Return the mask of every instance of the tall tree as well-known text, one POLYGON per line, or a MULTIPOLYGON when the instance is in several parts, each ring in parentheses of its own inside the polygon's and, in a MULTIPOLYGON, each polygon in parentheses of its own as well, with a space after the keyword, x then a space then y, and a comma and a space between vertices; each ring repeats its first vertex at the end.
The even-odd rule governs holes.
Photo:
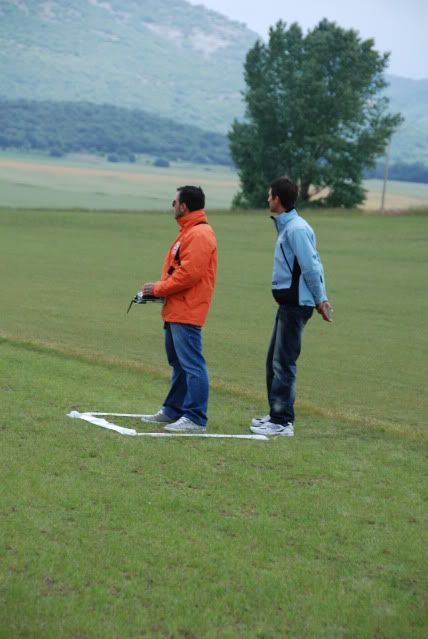
POLYGON ((374 48, 373 39, 362 41, 356 31, 343 29, 328 20, 323 20, 304 36, 298 24, 286 25, 282 20, 269 30, 269 43, 257 42, 248 52, 244 68, 246 112, 244 122, 234 121, 229 134, 231 154, 238 168, 242 189, 235 198, 234 205, 258 207, 266 204, 266 185, 275 177, 285 173, 298 182, 300 189, 300 202, 307 202, 315 193, 317 204, 351 207, 363 201, 365 194, 362 184, 363 169, 374 165, 377 157, 382 154, 393 131, 402 121, 401 115, 387 113, 389 102, 382 92, 386 85, 383 75, 390 54, 380 54, 374 48))

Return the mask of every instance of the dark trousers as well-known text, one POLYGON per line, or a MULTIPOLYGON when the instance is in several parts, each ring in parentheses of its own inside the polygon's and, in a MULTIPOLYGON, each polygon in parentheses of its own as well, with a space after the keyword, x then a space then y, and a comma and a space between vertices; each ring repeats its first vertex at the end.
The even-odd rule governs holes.
POLYGON ((267 354, 266 369, 266 378, 268 399, 270 407, 271 422, 281 424, 294 423, 294 405, 296 393, 296 363, 300 354, 302 337, 305 325, 312 315, 314 307, 293 305, 280 305, 277 312, 271 340, 267 354))

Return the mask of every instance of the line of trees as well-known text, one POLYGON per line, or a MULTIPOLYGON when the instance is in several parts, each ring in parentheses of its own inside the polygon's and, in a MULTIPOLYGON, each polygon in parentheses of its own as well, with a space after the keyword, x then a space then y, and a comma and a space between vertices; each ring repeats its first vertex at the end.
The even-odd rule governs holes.
MULTIPOLYGON (((105 155, 111 162, 124 161, 134 162, 137 154, 147 154, 156 157, 159 166, 168 166, 169 162, 180 159, 201 164, 233 165, 227 138, 220 134, 205 131, 137 110, 83 102, 64 102, 20 100, 9 100, 0 97, 0 149, 36 150, 46 151, 54 157, 60 157, 70 152, 87 152, 105 155)), ((389 179, 428 184, 428 167, 420 163, 393 163, 389 169, 389 179)), ((384 178, 384 166, 382 160, 373 168, 364 170, 364 178, 384 178)), ((276 172, 281 171, 283 159, 274 143, 272 150, 273 155, 280 164, 276 172)), ((288 143, 283 150, 288 153, 290 147, 288 143)))
MULTIPOLYGON (((390 166, 388 172, 388 179, 394 181, 394 180, 418 183, 428 183, 428 167, 420 162, 415 163, 395 163, 390 166)), ((366 171, 365 174, 365 178, 372 178, 383 179, 385 170, 383 162, 375 167, 366 171)))
POLYGON ((87 152, 105 155, 122 160, 134 160, 136 154, 147 154, 171 160, 184 160, 204 164, 232 165, 232 161, 229 151, 227 138, 221 134, 204 131, 196 127, 179 124, 171 120, 141 111, 107 105, 100 105, 84 102, 63 102, 0 99, 0 148, 6 148, 47 151, 58 157, 70 152, 87 152))

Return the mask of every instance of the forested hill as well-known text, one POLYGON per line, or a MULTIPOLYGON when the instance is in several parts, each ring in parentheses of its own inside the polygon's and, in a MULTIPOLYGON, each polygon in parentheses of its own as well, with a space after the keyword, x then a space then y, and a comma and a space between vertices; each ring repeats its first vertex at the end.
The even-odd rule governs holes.
POLYGON ((389 84, 387 92, 391 102, 391 109, 396 112, 401 112, 404 117, 404 122, 393 137, 391 153, 393 161, 408 163, 421 162, 428 168, 428 79, 417 80, 392 76, 387 76, 389 84))
POLYGON ((225 133, 232 118, 242 112, 240 91, 243 87, 242 66, 247 51, 258 36, 241 24, 200 6, 194 6, 183 0, 18 0, 0 0, 0 63, 1 93, 9 98, 64 101, 87 101, 141 109, 182 122, 225 133))
MULTIPOLYGON (((247 52, 259 36, 243 24, 229 19, 200 5, 194 6, 182 0, 19 0, 0 0, 0 94, 10 100, 22 98, 41 101, 88 102, 126 107, 156 114, 178 122, 225 134, 229 129, 234 118, 242 118, 244 110, 241 92, 244 88, 243 63, 247 52)), ((389 76, 387 93, 391 98, 391 112, 402 112, 405 121, 394 137, 392 147, 392 161, 409 163, 422 162, 428 166, 428 79, 419 81, 389 76)), ((287 19, 285 4, 282 16, 287 19)))
POLYGON ((147 154, 163 160, 187 160, 202 164, 232 164, 226 137, 218 133, 205 131, 189 125, 181 125, 171 120, 140 111, 117 107, 110 105, 99 105, 83 102, 67 102, 59 103, 47 101, 41 102, 26 100, 9 101, 0 99, 0 148, 30 149, 46 151, 55 157, 71 152, 86 152, 106 155, 113 161, 133 161, 136 154, 147 154))

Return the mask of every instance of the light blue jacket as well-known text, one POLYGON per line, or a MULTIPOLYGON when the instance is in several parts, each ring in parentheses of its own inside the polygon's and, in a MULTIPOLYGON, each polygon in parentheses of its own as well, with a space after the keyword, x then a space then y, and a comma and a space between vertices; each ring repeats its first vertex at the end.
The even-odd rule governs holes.
POLYGON ((316 306, 321 302, 327 300, 323 267, 318 253, 316 249, 316 239, 313 229, 294 209, 289 212, 285 212, 272 217, 278 233, 275 249, 272 282, 272 292, 274 297, 279 304, 294 304, 306 306, 316 306))

